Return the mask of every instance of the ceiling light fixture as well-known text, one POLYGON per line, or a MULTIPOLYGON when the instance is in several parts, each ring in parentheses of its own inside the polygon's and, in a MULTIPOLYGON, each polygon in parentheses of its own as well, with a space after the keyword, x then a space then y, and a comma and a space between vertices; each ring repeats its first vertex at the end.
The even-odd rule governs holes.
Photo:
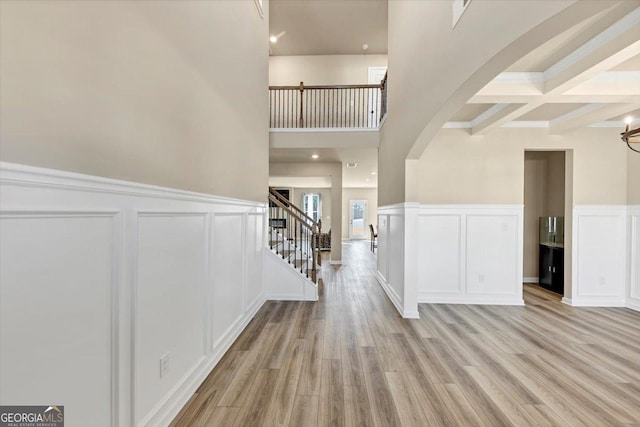
POLYGON ((269 39, 272 44, 273 44, 277 43, 280 38, 286 34, 286 31, 283 31, 276 35, 271 35, 269 39))
POLYGON ((375 175, 378 173, 376 171, 372 171, 371 174, 371 175, 375 175))
POLYGON ((314 159, 314 160, 319 158, 319 155, 317 154, 312 154, 311 158, 314 159))
POLYGON ((640 144, 640 127, 634 129, 630 129, 630 125, 632 124, 633 120, 632 116, 628 116, 625 120, 626 128, 625 126, 625 131, 621 134, 621 138, 627 145, 632 151, 640 153, 640 150, 633 148, 630 144, 640 144))

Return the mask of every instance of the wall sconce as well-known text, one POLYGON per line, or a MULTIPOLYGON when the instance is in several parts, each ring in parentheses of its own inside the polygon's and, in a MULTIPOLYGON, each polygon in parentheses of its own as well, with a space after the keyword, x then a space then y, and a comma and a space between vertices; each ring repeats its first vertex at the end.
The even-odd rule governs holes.
POLYGON ((633 148, 630 144, 640 144, 640 127, 634 129, 630 129, 630 126, 633 121, 632 117, 627 117, 625 120, 626 125, 625 130, 621 135, 621 139, 625 142, 630 149, 635 152, 640 153, 640 150, 633 148))

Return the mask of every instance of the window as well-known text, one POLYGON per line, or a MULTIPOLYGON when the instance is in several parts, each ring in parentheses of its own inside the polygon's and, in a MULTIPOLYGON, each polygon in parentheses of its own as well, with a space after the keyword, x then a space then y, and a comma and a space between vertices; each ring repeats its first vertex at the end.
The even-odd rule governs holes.
POLYGON ((321 218, 322 214, 321 207, 321 199, 320 194, 314 193, 305 193, 302 197, 302 208, 306 215, 312 218, 316 221, 321 218))

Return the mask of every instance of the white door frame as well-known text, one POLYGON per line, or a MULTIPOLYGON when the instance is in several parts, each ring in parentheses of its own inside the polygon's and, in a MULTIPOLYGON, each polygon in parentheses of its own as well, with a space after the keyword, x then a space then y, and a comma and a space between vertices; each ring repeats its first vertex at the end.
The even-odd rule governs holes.
POLYGON ((364 199, 355 199, 353 200, 349 200, 349 222, 348 226, 349 230, 349 239, 367 239, 368 221, 368 200, 364 199), (363 210, 363 232, 362 236, 355 236, 353 233, 353 207, 355 203, 361 203, 364 205, 363 210))

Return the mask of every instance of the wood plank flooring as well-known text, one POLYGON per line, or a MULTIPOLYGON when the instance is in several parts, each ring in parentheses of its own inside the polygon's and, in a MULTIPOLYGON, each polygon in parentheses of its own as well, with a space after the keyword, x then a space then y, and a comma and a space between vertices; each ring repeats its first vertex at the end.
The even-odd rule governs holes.
POLYGON ((327 264, 323 267, 324 293, 319 302, 267 302, 178 416, 171 426, 484 426, 640 426, 640 313, 627 309, 573 308, 560 303, 559 297, 534 285, 525 286, 526 307, 443 305, 419 305, 421 320, 402 320, 374 278, 375 259, 367 241, 344 245, 344 264, 337 270, 327 264))

